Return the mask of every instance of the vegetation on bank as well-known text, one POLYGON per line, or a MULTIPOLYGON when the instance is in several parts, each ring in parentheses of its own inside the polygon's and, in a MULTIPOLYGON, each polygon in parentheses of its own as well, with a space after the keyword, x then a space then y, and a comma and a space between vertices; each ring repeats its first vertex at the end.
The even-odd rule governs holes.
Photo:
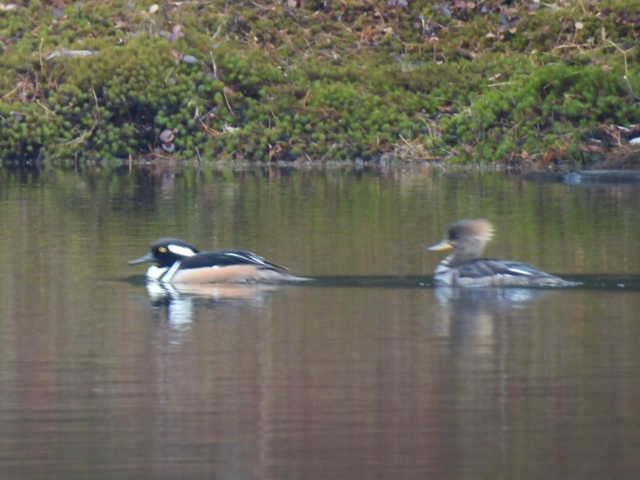
POLYGON ((447 162, 498 162, 541 168, 568 163, 590 164, 614 153, 629 166, 637 166, 639 146, 629 141, 640 136, 640 3, 623 0, 559 0, 553 4, 535 1, 301 0, 228 0, 162 2, 126 0, 69 2, 60 0, 0 4, 0 158, 6 163, 28 164, 38 160, 54 164, 106 158, 171 157, 180 159, 264 161, 377 159, 440 160, 447 162))

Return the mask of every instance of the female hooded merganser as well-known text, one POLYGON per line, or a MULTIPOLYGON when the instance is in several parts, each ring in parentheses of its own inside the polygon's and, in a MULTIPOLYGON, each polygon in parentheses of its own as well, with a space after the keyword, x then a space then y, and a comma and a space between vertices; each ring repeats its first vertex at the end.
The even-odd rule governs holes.
POLYGON ((573 286, 578 284, 545 272, 525 263, 503 260, 480 258, 488 241, 492 238, 494 231, 493 227, 489 221, 482 219, 465 219, 450 225, 446 239, 428 248, 433 251, 453 249, 453 253, 442 260, 435 270, 434 281, 439 285, 467 287, 484 287, 488 286, 507 287, 511 286, 526 287, 558 287, 573 286))
POLYGON ((272 282, 302 279, 286 273, 286 268, 271 262, 251 252, 238 250, 205 251, 201 252, 193 246, 181 240, 172 238, 162 238, 151 245, 149 253, 142 257, 127 262, 131 265, 148 262, 156 262, 147 271, 146 275, 147 279, 166 283, 208 283, 231 282, 272 282))

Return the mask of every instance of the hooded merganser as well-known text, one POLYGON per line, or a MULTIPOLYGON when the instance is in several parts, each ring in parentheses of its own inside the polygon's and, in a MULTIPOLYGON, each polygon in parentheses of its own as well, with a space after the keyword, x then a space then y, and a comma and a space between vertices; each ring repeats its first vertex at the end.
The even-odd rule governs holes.
POLYGON ((149 253, 142 257, 129 261, 130 265, 148 262, 156 262, 147 271, 146 275, 147 279, 165 283, 209 283, 232 282, 267 282, 290 281, 302 278, 288 274, 285 267, 275 264, 251 252, 240 250, 201 251, 184 241, 172 238, 162 238, 151 245, 149 253))
POLYGON ((486 245, 493 235, 494 231, 493 227, 489 221, 482 219, 468 219, 458 221, 450 226, 446 238, 427 249, 435 251, 454 249, 453 253, 441 261, 435 270, 434 281, 439 285, 467 287, 484 287, 488 286, 507 287, 511 286, 526 287, 562 287, 578 285, 580 283, 568 281, 524 263, 514 261, 480 258, 486 245))

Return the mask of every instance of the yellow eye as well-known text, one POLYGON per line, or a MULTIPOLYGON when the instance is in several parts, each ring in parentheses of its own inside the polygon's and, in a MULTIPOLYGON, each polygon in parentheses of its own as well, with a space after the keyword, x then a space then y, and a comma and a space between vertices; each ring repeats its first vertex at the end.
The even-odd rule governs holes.
POLYGON ((167 251, 168 251, 166 247, 159 247, 158 250, 160 253, 167 253, 167 251))

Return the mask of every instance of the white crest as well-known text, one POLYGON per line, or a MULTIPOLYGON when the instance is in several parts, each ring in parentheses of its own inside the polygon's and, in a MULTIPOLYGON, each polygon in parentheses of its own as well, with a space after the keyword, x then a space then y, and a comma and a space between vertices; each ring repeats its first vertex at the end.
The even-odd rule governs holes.
POLYGON ((174 244, 169 244, 167 247, 169 251, 177 255, 182 256, 193 256, 197 253, 195 251, 188 247, 174 244))

